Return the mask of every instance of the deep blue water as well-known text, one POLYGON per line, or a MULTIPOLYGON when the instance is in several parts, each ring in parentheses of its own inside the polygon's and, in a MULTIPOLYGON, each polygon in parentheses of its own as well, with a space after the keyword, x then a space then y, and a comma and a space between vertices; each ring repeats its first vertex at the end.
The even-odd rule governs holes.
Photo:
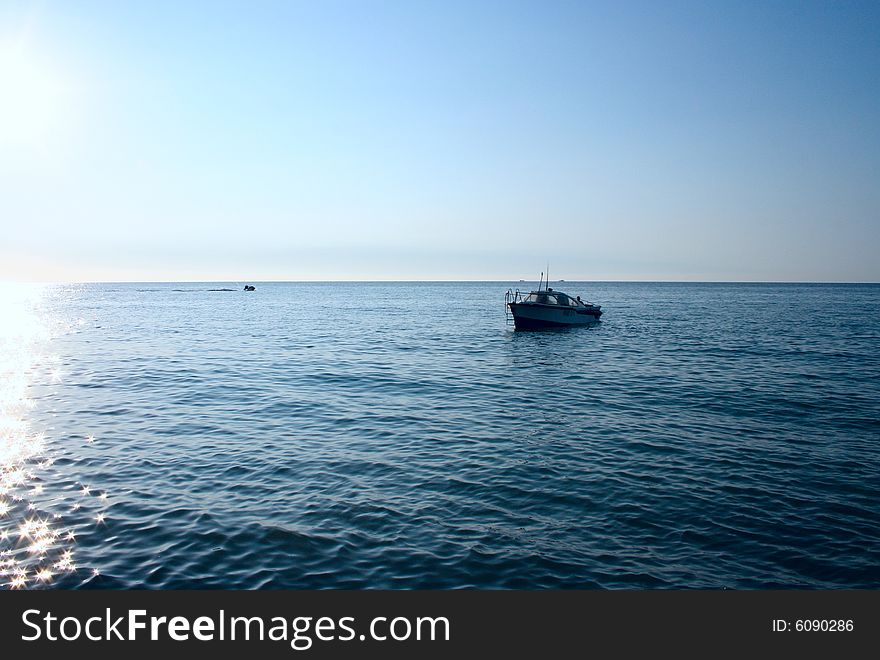
POLYGON ((27 587, 268 588, 878 588, 880 576, 880 285, 561 283, 555 287, 603 305, 606 313, 594 327, 548 332, 516 332, 504 322, 503 293, 516 283, 258 283, 255 294, 239 291, 241 284, 69 285, 48 287, 30 302, 40 329, 6 340, 8 382, 22 382, 23 400, 7 393, 4 441, 19 448, 6 453, 0 499, 4 584, 27 587))

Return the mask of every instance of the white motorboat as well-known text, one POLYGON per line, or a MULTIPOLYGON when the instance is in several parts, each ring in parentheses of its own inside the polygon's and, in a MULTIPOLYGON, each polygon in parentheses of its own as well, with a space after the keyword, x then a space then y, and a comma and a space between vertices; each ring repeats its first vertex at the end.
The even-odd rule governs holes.
POLYGON ((532 329, 575 326, 585 325, 599 321, 602 314, 601 306, 581 300, 580 296, 574 297, 545 285, 543 290, 539 282, 539 288, 528 293, 508 290, 505 296, 506 309, 511 314, 516 329, 532 329))

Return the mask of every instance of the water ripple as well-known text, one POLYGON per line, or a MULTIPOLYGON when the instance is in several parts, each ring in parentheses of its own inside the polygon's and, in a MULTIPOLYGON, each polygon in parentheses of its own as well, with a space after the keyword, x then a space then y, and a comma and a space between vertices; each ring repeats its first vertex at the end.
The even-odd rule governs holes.
MULTIPOLYGON (((217 282, 209 285, 84 285, 51 287, 30 308, 30 320, 4 335, 3 466, 0 500, 0 567, 8 586, 82 588, 876 588, 880 583, 880 469, 877 450, 880 437, 880 286, 611 284, 566 284, 566 288, 601 302, 608 312, 596 327, 560 332, 517 333, 505 325, 500 299, 509 284, 262 284, 254 294, 217 282), (808 311, 821 307, 836 313, 821 321, 808 311), (206 291, 212 288, 235 288, 222 296, 206 291)), ((21 311, 23 301, 6 299, 1 304, 21 311)))

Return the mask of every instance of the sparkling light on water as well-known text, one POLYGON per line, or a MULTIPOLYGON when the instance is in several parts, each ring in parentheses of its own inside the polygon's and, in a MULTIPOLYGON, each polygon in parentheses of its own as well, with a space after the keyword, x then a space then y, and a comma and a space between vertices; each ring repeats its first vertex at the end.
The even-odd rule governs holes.
MULTIPOLYGON (((73 546, 76 539, 76 527, 85 521, 66 521, 61 507, 69 512, 80 509, 82 502, 65 503, 67 488, 53 480, 53 474, 49 472, 54 463, 49 447, 50 440, 45 429, 32 428, 30 418, 37 405, 32 393, 36 386, 58 386, 64 383, 65 373, 57 357, 46 351, 53 336, 38 312, 41 299, 46 293, 46 287, 18 285, 0 287, 0 586, 13 589, 47 586, 55 582, 61 574, 77 571, 73 546)), ((107 505, 108 493, 103 491, 94 501, 102 507, 107 505)), ((75 494, 81 499, 90 495, 90 488, 85 486, 75 494)), ((99 510, 92 519, 103 523, 107 513, 99 510)), ((90 433, 86 440, 89 445, 95 441, 90 433)))

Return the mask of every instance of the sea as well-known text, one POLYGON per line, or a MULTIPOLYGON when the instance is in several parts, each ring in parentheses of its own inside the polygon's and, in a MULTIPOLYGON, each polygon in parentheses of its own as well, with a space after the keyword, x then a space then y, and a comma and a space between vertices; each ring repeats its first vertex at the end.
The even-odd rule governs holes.
POLYGON ((840 589, 880 587, 880 285, 824 284, 557 282, 550 286, 603 306, 602 322, 584 328, 519 332, 505 318, 504 291, 535 288, 529 282, 253 282, 257 291, 243 292, 243 283, 3 285, 0 291, 0 588, 459 589, 840 589))

